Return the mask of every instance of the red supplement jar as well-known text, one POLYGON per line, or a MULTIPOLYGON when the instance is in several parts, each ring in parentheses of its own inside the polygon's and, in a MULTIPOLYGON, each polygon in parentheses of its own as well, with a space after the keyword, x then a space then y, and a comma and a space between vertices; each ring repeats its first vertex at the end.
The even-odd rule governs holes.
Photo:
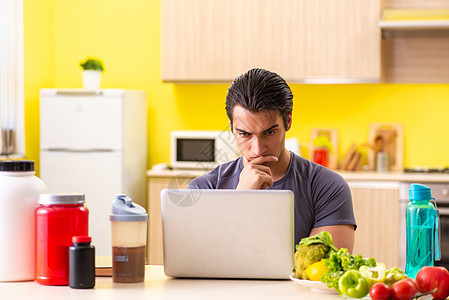
POLYGON ((72 236, 88 236, 88 209, 84 206, 85 198, 83 194, 40 194, 38 202, 40 206, 35 210, 36 246, 36 260, 35 281, 41 284, 48 285, 69 285, 69 261, 68 250, 72 243, 72 236))

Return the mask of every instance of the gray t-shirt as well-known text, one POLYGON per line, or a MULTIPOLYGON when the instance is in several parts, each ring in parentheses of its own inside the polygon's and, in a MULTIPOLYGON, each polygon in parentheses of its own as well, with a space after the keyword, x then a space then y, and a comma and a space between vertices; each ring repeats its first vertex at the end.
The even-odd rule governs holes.
MULTIPOLYGON (((288 169, 284 177, 279 180, 274 182, 272 189, 277 190, 291 190, 294 194, 295 244, 298 244, 301 239, 308 236, 313 228, 332 225, 339 225, 348 224, 356 226, 353 210, 351 192, 349 187, 345 180, 338 174, 320 165, 305 159, 291 152, 291 157, 288 169)), ((243 168, 243 164, 242 157, 233 161, 220 165, 209 173, 194 179, 187 188, 191 189, 235 189, 239 181, 239 176, 243 168)))

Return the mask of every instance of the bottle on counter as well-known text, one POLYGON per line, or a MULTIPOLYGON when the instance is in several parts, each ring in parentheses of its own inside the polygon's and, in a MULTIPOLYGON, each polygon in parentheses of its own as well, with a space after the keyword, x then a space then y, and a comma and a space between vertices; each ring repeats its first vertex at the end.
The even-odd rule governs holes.
POLYGON ((431 191, 429 187, 419 184, 411 184, 409 191, 410 202, 407 206, 406 211, 406 266, 405 271, 406 275, 415 279, 418 272, 423 266, 434 266, 434 260, 440 260, 440 248, 438 236, 439 224, 438 212, 435 205, 432 202, 431 191))
POLYGON ((39 203, 40 207, 36 209, 35 213, 36 233, 36 270, 35 279, 38 283, 46 285, 69 285, 69 248, 72 244, 72 238, 75 236, 88 236, 88 217, 89 213, 88 209, 84 206, 85 198, 84 194, 41 194, 39 197, 39 203))
POLYGON ((93 288, 95 285, 95 249, 93 245, 91 245, 91 237, 87 236, 74 236, 72 239, 73 245, 69 247, 69 285, 71 288, 82 289, 93 288))
POLYGON ((139 205, 132 202, 131 198, 124 195, 117 195, 112 203, 112 214, 110 215, 111 227, 112 259, 113 282, 122 283, 134 283, 143 282, 145 277, 146 249, 147 225, 148 215, 145 209, 139 205))
POLYGON ((20 281, 33 280, 35 272, 35 234, 34 211, 38 206, 38 194, 47 192, 47 188, 44 182, 34 175, 34 162, 27 160, 5 160, 0 162, 0 246, 0 281, 20 281))

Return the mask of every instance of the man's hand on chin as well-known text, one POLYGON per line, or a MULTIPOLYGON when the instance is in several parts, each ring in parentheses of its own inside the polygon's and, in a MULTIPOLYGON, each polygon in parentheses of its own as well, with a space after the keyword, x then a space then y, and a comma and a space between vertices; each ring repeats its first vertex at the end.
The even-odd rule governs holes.
POLYGON ((273 179, 271 169, 268 165, 270 165, 278 161, 277 157, 269 155, 270 156, 261 156, 254 159, 250 161, 243 157, 244 163, 244 167, 240 174, 239 183, 236 189, 264 189, 268 186, 272 187, 273 183, 273 179))

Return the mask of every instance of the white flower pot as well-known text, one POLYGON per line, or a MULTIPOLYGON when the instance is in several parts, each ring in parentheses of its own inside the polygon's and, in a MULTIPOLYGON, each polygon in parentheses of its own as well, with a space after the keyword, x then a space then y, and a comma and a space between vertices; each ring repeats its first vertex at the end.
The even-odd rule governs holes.
POLYGON ((83 87, 86 89, 98 89, 100 88, 101 80, 101 71, 93 70, 84 70, 83 73, 82 77, 83 81, 83 87))

